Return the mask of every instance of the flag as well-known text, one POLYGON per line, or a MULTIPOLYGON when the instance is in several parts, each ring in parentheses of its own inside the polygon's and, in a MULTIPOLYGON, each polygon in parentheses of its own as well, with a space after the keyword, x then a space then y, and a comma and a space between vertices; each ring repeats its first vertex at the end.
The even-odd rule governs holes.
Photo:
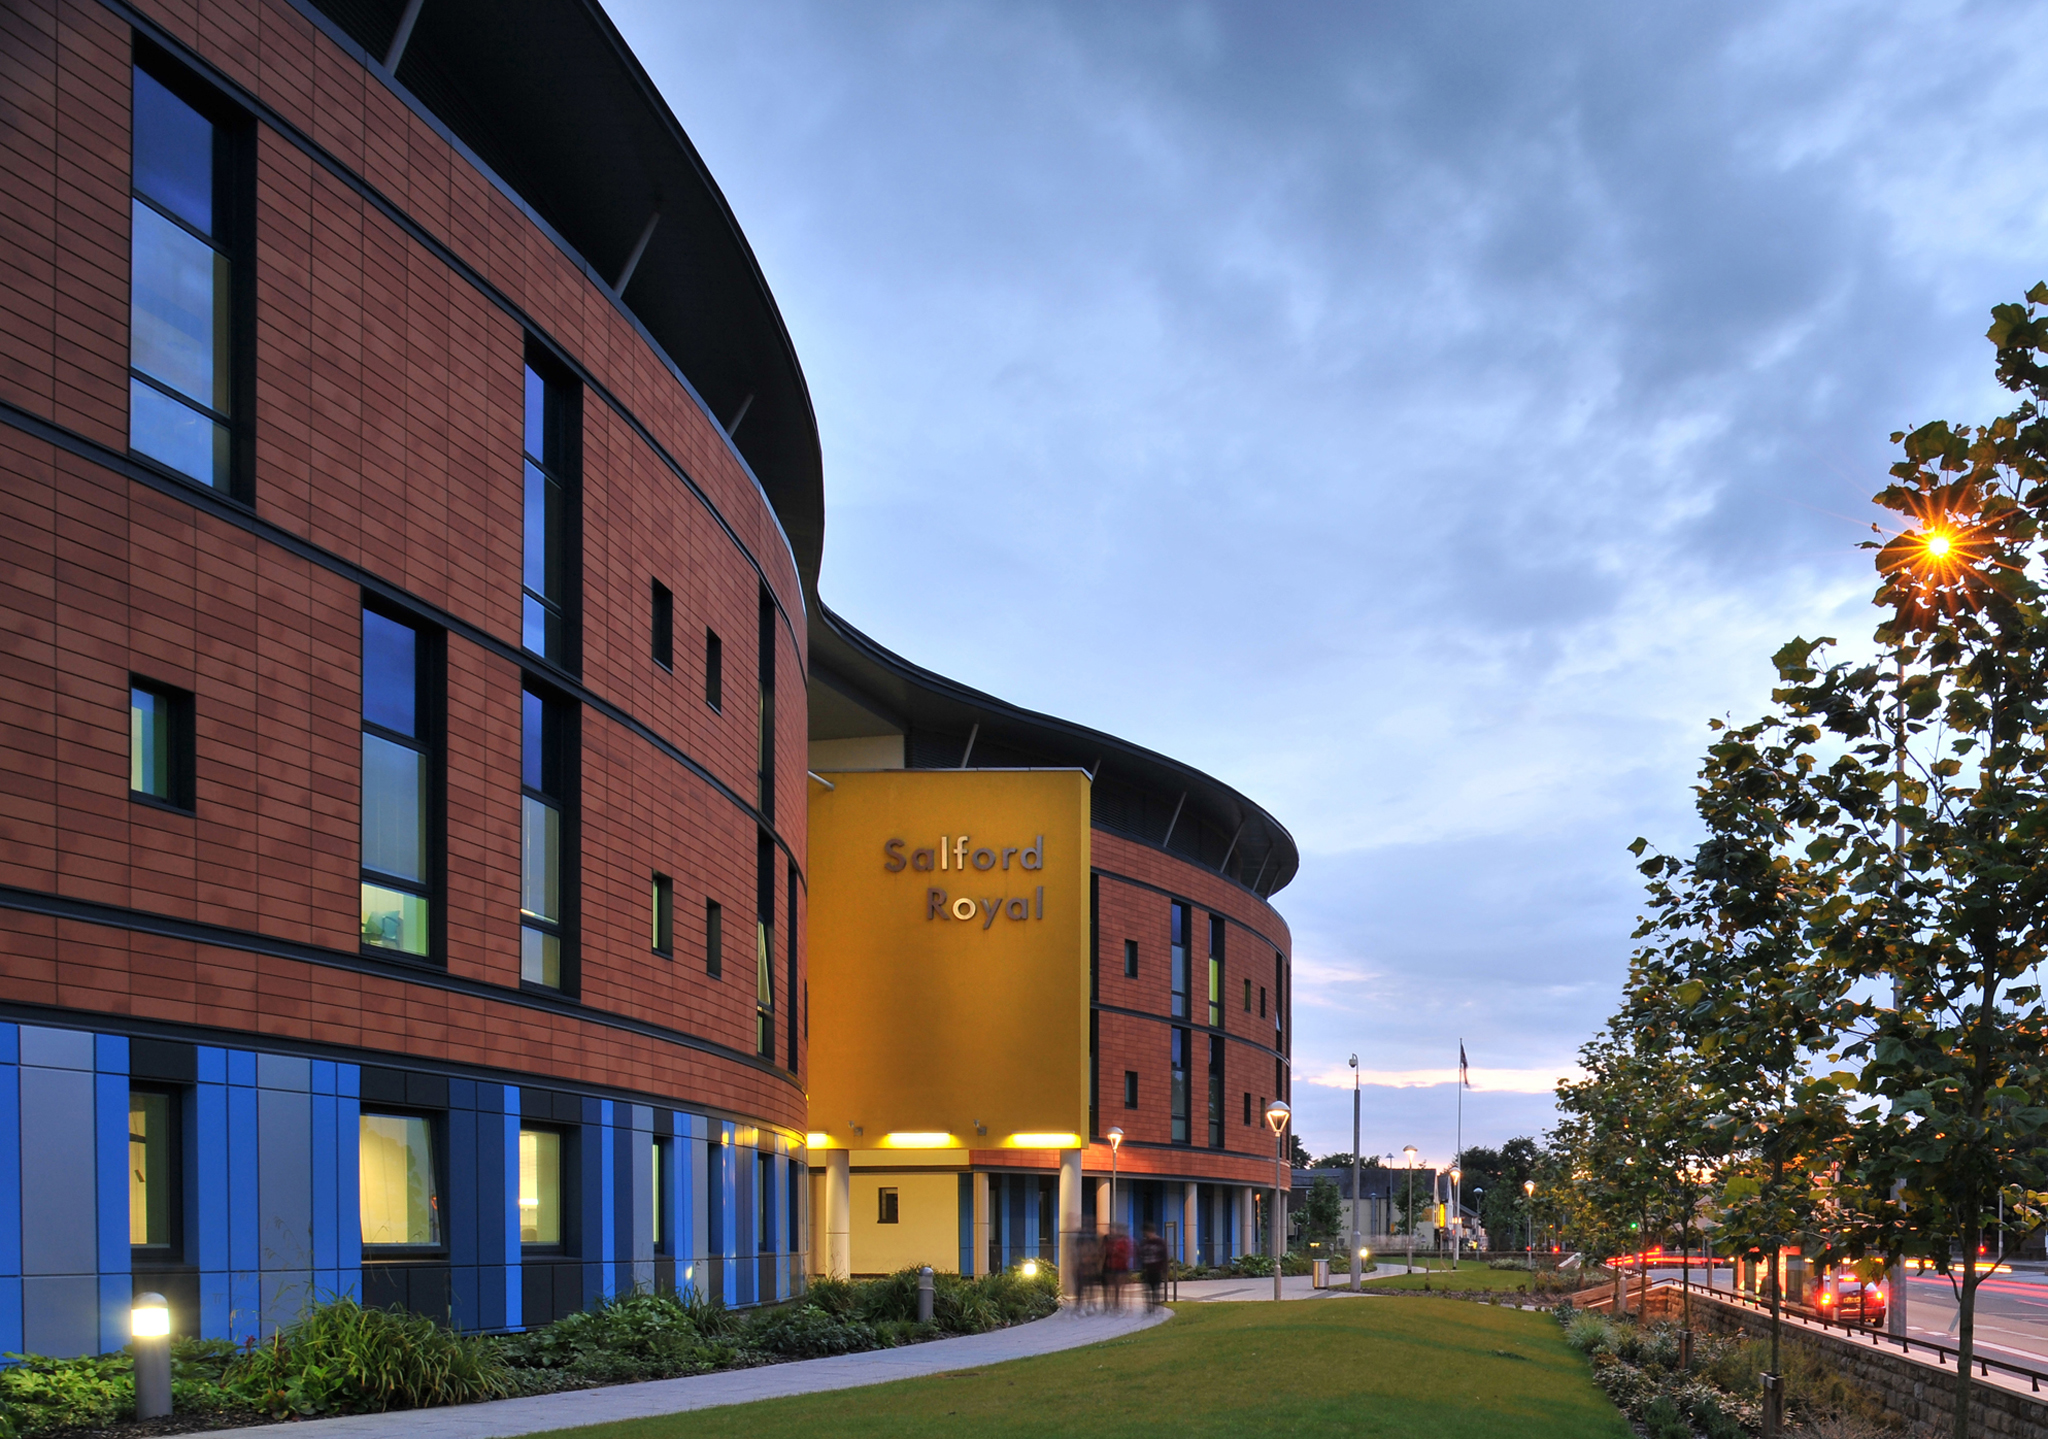
POLYGON ((1465 1087, 1470 1087, 1468 1064, 1465 1049, 1461 1039, 1460 1044, 1460 1062, 1459 1067, 1461 1084, 1465 1087))

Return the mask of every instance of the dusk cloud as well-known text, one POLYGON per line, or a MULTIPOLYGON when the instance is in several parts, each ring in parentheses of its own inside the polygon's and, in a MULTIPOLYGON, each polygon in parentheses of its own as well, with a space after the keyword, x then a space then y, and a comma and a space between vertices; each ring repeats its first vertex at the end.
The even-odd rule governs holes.
MULTIPOLYGON (((1754 711, 1769 686, 1768 653, 1793 633, 1867 633, 1869 495, 1881 484, 1893 428, 1994 412, 1985 312, 2048 274, 2048 99, 2026 63, 2048 40, 2048 11, 2017 5, 1399 6, 615 4, 612 12, 729 196, 782 306, 809 379, 824 442, 829 526, 822 588, 836 608, 908 658, 1011 699, 1117 732, 1206 768, 1267 804, 1301 841, 1302 875, 1278 900, 1296 930, 1298 1072, 1325 1079, 1356 1049, 1374 1080, 1368 1149, 1449 1152, 1454 1099, 1446 1082, 1462 1036, 1479 1070, 1524 1077, 1466 1096, 1466 1138, 1491 1143, 1548 1122, 1535 1074, 1561 1072, 1614 1004, 1639 891, 1624 846, 1638 834, 1681 848, 1691 830, 1687 788, 1709 714, 1754 711)), ((1311 1148, 1348 1148, 1348 1101, 1321 1082, 1298 1090, 1311 1148)))

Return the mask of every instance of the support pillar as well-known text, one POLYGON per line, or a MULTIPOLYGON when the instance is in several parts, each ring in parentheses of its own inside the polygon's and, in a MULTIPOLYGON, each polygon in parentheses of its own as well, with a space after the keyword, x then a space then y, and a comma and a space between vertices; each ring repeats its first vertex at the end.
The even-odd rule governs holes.
POLYGON ((972 1174, 972 1237, 967 1273, 972 1276, 989 1273, 990 1231, 990 1176, 985 1172, 977 1171, 972 1174))
POLYGON ((1253 1186, 1245 1186, 1238 1189, 1238 1253, 1245 1255, 1257 1253, 1260 1247, 1256 1231, 1256 1211, 1253 1186))
POLYGON ((827 1272, 831 1278, 846 1279, 851 1275, 850 1241, 850 1154, 846 1149, 834 1148, 826 1152, 826 1186, 827 1272))
POLYGON ((1189 1267, 1198 1264, 1200 1251, 1198 1242, 1200 1218, 1200 1205, 1199 1184, 1190 1181, 1184 1187, 1183 1221, 1182 1230, 1183 1251, 1181 1262, 1189 1267))
POLYGON ((1109 1211, 1111 1202, 1110 1195, 1111 1182, 1107 1177, 1096 1179, 1095 1227, 1098 1234, 1106 1235, 1111 1227, 1112 1217, 1109 1211))
POLYGON ((1082 1228, 1082 1151, 1077 1148, 1061 1151, 1058 1203, 1059 1226, 1057 1259, 1062 1295, 1071 1298, 1075 1296, 1077 1276, 1073 1250, 1082 1228))

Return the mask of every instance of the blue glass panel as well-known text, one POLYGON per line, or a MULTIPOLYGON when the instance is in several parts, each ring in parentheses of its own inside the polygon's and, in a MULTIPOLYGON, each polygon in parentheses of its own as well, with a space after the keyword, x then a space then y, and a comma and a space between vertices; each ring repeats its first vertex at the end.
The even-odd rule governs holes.
POLYGON ((226 429, 206 416, 138 379, 131 378, 130 448, 202 484, 219 487, 226 484, 228 452, 226 429))
POLYGON ((545 702, 531 691, 522 691, 522 784, 533 790, 543 790, 544 766, 543 762, 545 702))
POLYGON ((138 70, 134 74, 133 145, 133 186, 202 232, 212 233, 213 163, 213 124, 151 77, 138 70))
POLYGON ((406 625, 366 610, 363 615, 363 717, 386 729, 408 736, 416 736, 416 632, 406 625))
POLYGON ((540 376, 528 366, 524 374, 525 412, 524 429, 524 447, 527 454, 537 459, 546 460, 546 386, 540 376))
POLYGON ((552 487, 545 474, 529 460, 524 467, 524 585, 533 594, 551 597, 548 585, 549 491, 552 487))
POLYGON ((229 290, 226 257, 137 198, 132 204, 131 364, 196 402, 222 412, 227 409, 225 350, 226 298, 229 290))

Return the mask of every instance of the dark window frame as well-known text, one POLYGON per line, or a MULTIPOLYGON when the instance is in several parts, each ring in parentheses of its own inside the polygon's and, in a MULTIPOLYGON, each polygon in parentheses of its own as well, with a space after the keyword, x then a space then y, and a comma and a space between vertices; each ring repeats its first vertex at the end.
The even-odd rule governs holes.
POLYGON ((900 1224, 900 1195, 898 1186, 878 1186, 877 1224, 900 1224))
POLYGON ((1137 978, 1139 974, 1139 945, 1136 939, 1125 939, 1124 944, 1124 975, 1128 978, 1137 978))
MULTIPOLYGON (((377 1244, 361 1241, 360 1250, 364 1266, 382 1262, 412 1262, 445 1258, 452 1253, 449 1218, 445 1203, 449 1194, 448 1115, 447 1110, 384 1102, 365 1102, 358 1105, 358 1119, 376 1117, 415 1118, 427 1120, 437 1199, 442 1205, 438 1212, 441 1237, 437 1244, 377 1244)), ((355 1221, 360 1235, 361 1217, 359 1197, 355 1221)), ((357 1140, 360 1145, 360 1122, 357 1140)))
POLYGON ((1208 985, 1207 1022, 1211 1028, 1220 1027, 1223 1022, 1223 998, 1225 979, 1227 922, 1223 915, 1212 912, 1209 917, 1208 985))
POLYGON ((705 906, 705 955, 707 976, 714 980, 722 978, 723 923, 723 906, 718 901, 707 898, 705 906))
POLYGON ((171 1082, 131 1079, 128 1087, 131 1098, 138 1093, 160 1096, 168 1100, 165 1107, 169 1133, 165 1148, 168 1173, 165 1177, 165 1188, 168 1195, 165 1223, 169 1238, 162 1244, 129 1244, 131 1269, 156 1270, 187 1267, 184 1257, 186 1249, 185 1184, 188 1171, 186 1148, 187 1127, 185 1109, 192 1087, 171 1082))
POLYGON ((705 648, 705 704, 714 711, 722 714, 722 641, 716 631, 707 628, 705 648))
POLYGON ((1124 1071, 1124 1109, 1133 1110, 1139 1108, 1139 1071, 1124 1071))
POLYGON ((1226 1041, 1222 1035, 1214 1034, 1209 1037, 1209 1057, 1207 1090, 1208 1148, 1221 1150, 1225 1147, 1225 1133, 1226 1041))
POLYGON ((674 883, 672 877, 657 872, 651 876, 650 892, 651 918, 650 930, 651 952, 666 958, 674 958, 674 883))
POLYGON ((1192 905, 1185 900, 1170 900, 1169 929, 1169 1016, 1177 1020, 1190 1018, 1190 992, 1192 905))
POLYGON ((553 922, 524 911, 522 893, 517 915, 521 928, 555 936, 559 943, 559 987, 520 977, 521 990, 574 999, 581 993, 578 940, 580 911, 580 822, 579 803, 580 706, 529 676, 521 686, 522 744, 520 795, 550 806, 557 811, 560 850, 556 880, 559 892, 559 914, 553 922), (530 695, 542 705, 540 786, 526 784, 524 751, 524 704, 530 695))
POLYGON ((196 815, 196 694, 192 691, 132 673, 129 677, 130 743, 130 800, 185 815, 196 815), (166 706, 167 730, 166 740, 167 758, 166 794, 162 796, 132 788, 134 734, 134 692, 144 691, 166 706))
POLYGON ((558 1177, 561 1211, 561 1238, 553 1243, 520 1244, 521 1255, 540 1258, 577 1256, 580 1248, 574 1243, 579 1227, 581 1125, 543 1120, 529 1120, 521 1115, 519 1125, 521 1131, 547 1132, 556 1134, 560 1138, 559 1153, 560 1173, 558 1177))
POLYGON ((522 553, 520 647, 523 652, 570 675, 580 675, 582 566, 582 426, 583 386, 573 372, 562 366, 537 338, 529 337, 523 358, 521 447, 522 553), (559 595, 544 595, 525 584, 523 556, 527 530, 524 467, 529 461, 558 487, 560 502, 556 529, 545 537, 550 551, 559 561, 559 595), (558 621, 560 644, 556 653, 534 648, 526 646, 525 603, 529 595, 558 621), (543 387, 542 455, 533 455, 525 446, 524 374, 530 371, 543 387))
POLYGON ((653 662, 664 670, 673 673, 674 600, 672 591, 658 579, 650 579, 650 656, 653 662))
POLYGON ((359 652, 358 731, 416 750, 424 756, 423 881, 417 884, 362 866, 359 840, 359 881, 417 894, 428 902, 428 948, 424 956, 361 942, 361 952, 381 959, 446 968, 446 654, 445 631, 366 592, 362 596, 361 611, 407 628, 414 633, 414 736, 405 736, 373 722, 363 713, 365 661, 359 652))
POLYGON ((757 681, 758 708, 757 727, 757 810, 772 825, 775 813, 777 711, 776 706, 776 652, 777 614, 771 594, 764 583, 758 590, 757 681))
MULTIPOLYGON (((229 413, 201 410, 225 425, 228 437, 228 474, 224 486, 192 477, 141 451, 123 448, 128 455, 150 469, 248 506, 253 504, 255 444, 257 309, 256 278, 256 125, 253 115, 139 33, 133 39, 129 88, 132 105, 134 71, 146 74, 213 125, 212 183, 213 235, 203 235, 134 185, 132 138, 130 152, 130 195, 226 257, 229 267, 227 347, 229 413)), ((176 393, 134 368, 132 335, 125 367, 130 378, 167 394, 176 393)), ((131 234, 129 276, 133 282, 133 238, 131 234)))
POLYGON ((651 1161, 654 1169, 651 1226, 651 1244, 653 1254, 659 1257, 672 1257, 675 1253, 675 1199, 671 1177, 676 1141, 673 1135, 656 1134, 651 1137, 651 1161))
POLYGON ((1192 1030, 1183 1026, 1172 1026, 1170 1030, 1169 1051, 1169 1094, 1170 1142, 1176 1146, 1190 1145, 1191 1121, 1191 1062, 1192 1030))

